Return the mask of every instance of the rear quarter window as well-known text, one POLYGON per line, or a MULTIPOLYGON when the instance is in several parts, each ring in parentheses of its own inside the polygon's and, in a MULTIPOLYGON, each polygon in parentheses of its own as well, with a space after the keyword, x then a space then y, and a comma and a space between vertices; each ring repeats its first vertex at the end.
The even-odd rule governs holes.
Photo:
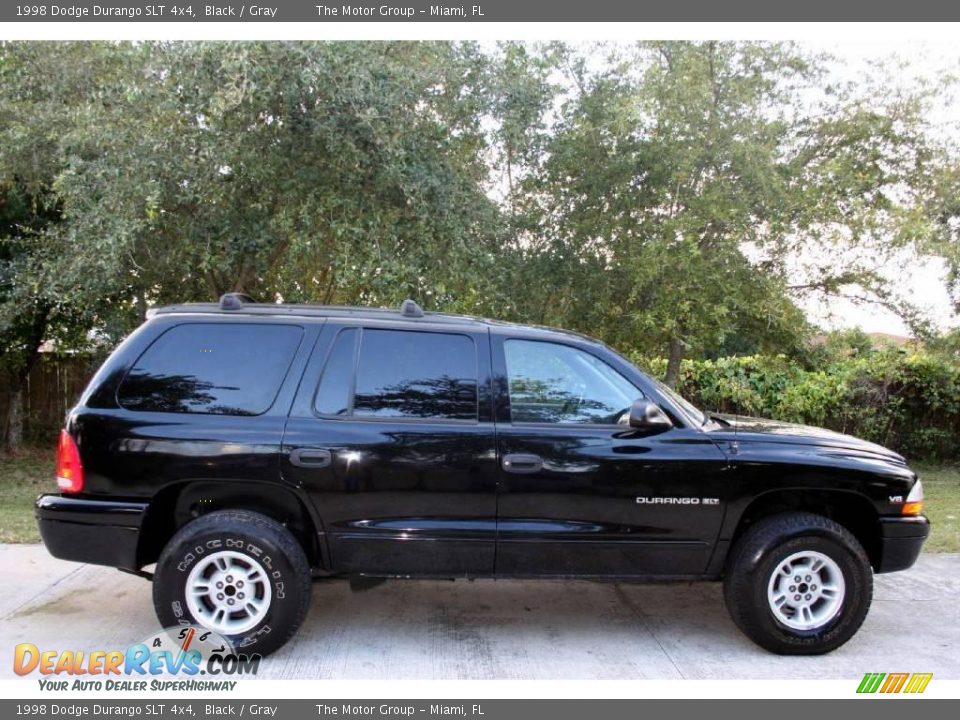
POLYGON ((265 413, 273 403, 303 337, 303 329, 297 326, 236 323, 189 323, 170 328, 152 343, 136 362, 118 387, 117 400, 123 408, 140 411, 251 416, 265 413))

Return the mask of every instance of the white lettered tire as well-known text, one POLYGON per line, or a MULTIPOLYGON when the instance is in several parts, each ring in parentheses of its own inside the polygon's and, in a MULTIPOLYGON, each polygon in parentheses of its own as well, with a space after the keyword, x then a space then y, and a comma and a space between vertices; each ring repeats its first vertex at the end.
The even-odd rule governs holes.
POLYGON ((158 561, 153 581, 153 596, 156 613, 163 627, 193 624, 215 631, 230 640, 237 652, 267 655, 282 647, 300 627, 308 609, 311 591, 311 577, 309 563, 299 542, 279 522, 258 513, 241 510, 224 510, 207 514, 184 525, 166 545, 158 561))

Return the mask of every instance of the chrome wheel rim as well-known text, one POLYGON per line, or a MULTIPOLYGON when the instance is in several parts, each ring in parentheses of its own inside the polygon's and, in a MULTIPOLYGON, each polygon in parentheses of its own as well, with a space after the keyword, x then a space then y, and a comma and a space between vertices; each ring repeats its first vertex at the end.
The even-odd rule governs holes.
POLYGON ((272 591, 265 569, 254 559, 244 554, 232 551, 219 551, 200 559, 191 571, 186 581, 186 601, 188 609, 197 623, 211 630, 228 635, 243 633, 255 627, 263 620, 270 606, 272 591))
POLYGON ((801 551, 793 554, 778 563, 768 582, 767 594, 770 610, 777 621, 788 628, 801 631, 809 631, 819 629, 835 618, 842 609, 845 593, 845 581, 839 565, 827 555, 813 551, 801 551))

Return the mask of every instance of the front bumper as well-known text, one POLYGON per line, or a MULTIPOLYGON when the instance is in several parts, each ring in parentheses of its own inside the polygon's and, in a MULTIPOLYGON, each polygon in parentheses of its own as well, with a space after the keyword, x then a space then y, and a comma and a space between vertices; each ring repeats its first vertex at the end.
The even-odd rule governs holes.
POLYGON ((905 517, 883 517, 879 518, 880 532, 880 554, 876 572, 885 573, 907 569, 914 564, 930 531, 930 523, 924 515, 905 517))
POLYGON ((77 498, 49 494, 38 497, 34 506, 40 534, 47 549, 54 557, 71 561, 109 566, 130 570, 138 570, 137 549, 141 525, 147 508, 147 503, 107 501, 77 498))

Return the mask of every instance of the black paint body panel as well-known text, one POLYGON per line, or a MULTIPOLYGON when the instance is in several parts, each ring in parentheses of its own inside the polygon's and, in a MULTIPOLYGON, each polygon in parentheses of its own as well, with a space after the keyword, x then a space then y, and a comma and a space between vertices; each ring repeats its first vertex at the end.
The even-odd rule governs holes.
POLYGON ((930 523, 924 516, 905 518, 879 518, 882 547, 880 557, 881 558, 877 572, 882 573, 899 571, 909 568, 915 563, 930 532, 930 523))
POLYGON ((57 557, 137 569, 140 528, 160 497, 169 498, 191 483, 216 481, 226 497, 231 486, 282 490, 304 505, 318 549, 314 563, 324 572, 392 576, 564 576, 648 579, 718 577, 743 516, 751 505, 779 493, 838 493, 857 500, 876 535, 875 570, 892 571, 912 565, 929 530, 925 519, 903 521, 890 497, 907 495, 917 478, 898 455, 878 446, 827 431, 743 418, 697 421, 645 375, 601 343, 570 333, 442 315, 409 318, 387 311, 259 306, 230 312, 211 306, 185 306, 161 311, 124 342, 101 368, 68 418, 67 428, 78 444, 86 479, 79 496, 47 496, 38 500, 37 517, 46 546, 57 557), (130 369, 162 332, 180 323, 291 323, 304 332, 271 406, 257 416, 124 410, 117 401, 117 391, 130 369), (477 421, 318 415, 314 398, 333 341, 345 327, 465 334, 477 347, 477 421), (675 427, 647 434, 624 425, 511 424, 502 342, 512 337, 569 345, 602 360, 665 410, 675 427), (504 470, 505 455, 535 455, 543 464, 528 473, 504 470), (325 460, 312 466, 297 461, 304 454, 325 460))
POLYGON ((53 495, 43 495, 37 499, 35 509, 41 538, 52 555, 59 558, 78 562, 111 566, 127 570, 137 570, 137 548, 141 524, 148 505, 145 501, 141 503, 83 500, 53 495))

